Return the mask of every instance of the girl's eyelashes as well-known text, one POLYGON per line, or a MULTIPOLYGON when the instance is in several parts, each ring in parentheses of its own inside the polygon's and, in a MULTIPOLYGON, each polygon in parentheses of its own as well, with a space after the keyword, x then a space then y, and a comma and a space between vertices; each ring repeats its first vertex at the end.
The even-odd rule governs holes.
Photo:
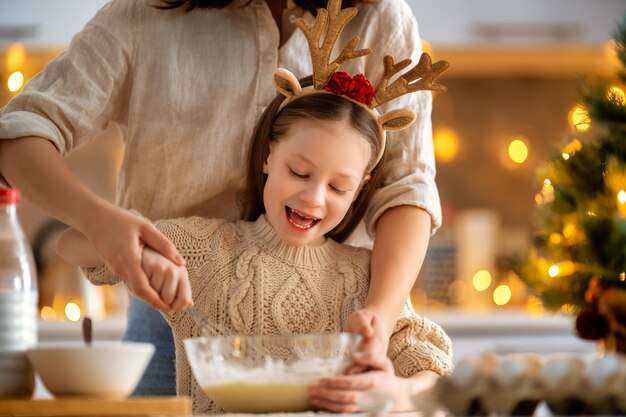
POLYGON ((336 187, 332 185, 328 186, 330 187, 332 191, 340 195, 344 195, 345 194, 349 192, 347 190, 343 190, 339 189, 336 187))
MULTIPOLYGON (((309 174, 301 174, 295 171, 290 167, 288 167, 289 173, 293 176, 299 179, 304 180, 309 178, 309 174)), ((339 195, 343 195, 347 194, 350 190, 344 190, 336 187, 331 184, 329 184, 329 188, 335 193, 339 195)))
POLYGON ((308 178, 308 175, 303 174, 299 174, 289 167, 288 169, 289 169, 290 174, 298 178, 304 179, 308 178))

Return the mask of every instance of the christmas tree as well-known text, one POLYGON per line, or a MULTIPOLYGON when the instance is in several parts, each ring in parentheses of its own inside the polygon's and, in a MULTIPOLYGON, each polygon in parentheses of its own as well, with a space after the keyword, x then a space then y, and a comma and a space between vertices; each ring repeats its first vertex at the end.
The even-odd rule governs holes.
POLYGON ((578 130, 567 137, 562 148, 540 169, 541 191, 537 196, 540 229, 528 258, 514 268, 520 277, 541 300, 546 308, 563 311, 576 315, 576 328, 581 338, 603 341, 608 349, 626 352, 626 94, 626 17, 615 33, 615 47, 621 66, 613 83, 606 81, 588 82, 581 87, 581 108, 586 116, 578 130), (581 135, 582 124, 589 129, 581 135))

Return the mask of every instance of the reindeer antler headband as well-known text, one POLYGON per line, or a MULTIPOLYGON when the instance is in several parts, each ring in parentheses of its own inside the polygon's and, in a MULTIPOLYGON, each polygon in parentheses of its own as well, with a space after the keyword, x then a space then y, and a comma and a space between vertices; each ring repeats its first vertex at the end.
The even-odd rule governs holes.
POLYGON ((346 73, 337 71, 341 64, 351 59, 370 54, 370 49, 356 49, 360 38, 356 35, 348 42, 338 57, 331 62, 330 56, 337 39, 347 24, 357 13, 357 9, 353 7, 341 10, 341 0, 328 0, 327 9, 319 9, 312 27, 303 18, 296 19, 296 24, 302 31, 308 42, 313 66, 313 86, 303 88, 295 76, 288 70, 280 68, 273 73, 273 84, 277 91, 286 97, 279 107, 279 111, 290 102, 308 94, 326 92, 341 95, 368 110, 378 125, 382 142, 380 152, 376 160, 377 164, 384 152, 386 139, 385 131, 399 131, 409 126, 416 118, 415 112, 409 108, 395 109, 381 115, 376 108, 385 103, 406 94, 422 90, 445 92, 447 87, 434 82, 439 75, 450 66, 445 60, 431 64, 431 57, 426 53, 422 54, 417 65, 390 84, 390 79, 411 64, 411 59, 406 59, 395 64, 391 56, 384 56, 384 72, 375 90, 363 74, 358 74, 353 77, 346 73), (325 28, 326 35, 320 45, 325 28))

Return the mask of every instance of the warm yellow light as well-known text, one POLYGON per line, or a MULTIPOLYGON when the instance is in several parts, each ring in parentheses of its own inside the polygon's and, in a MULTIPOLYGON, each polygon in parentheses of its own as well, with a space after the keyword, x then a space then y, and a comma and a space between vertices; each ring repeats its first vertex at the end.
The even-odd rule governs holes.
POLYGON ((76 322, 80 320, 81 316, 81 311, 78 305, 72 302, 70 302, 66 304, 65 310, 65 314, 67 318, 71 321, 76 322))
POLYGON ((619 191, 617 195, 617 200, 618 198, 619 203, 623 205, 626 204, 626 191, 623 189, 619 191))
POLYGON ((510 287, 504 284, 499 286, 494 290, 493 295, 493 300, 496 305, 501 306, 506 304, 510 301, 512 294, 510 287))
POLYGON ((545 179, 543 183, 543 188, 542 186, 541 194, 543 197, 542 202, 544 202, 548 203, 553 201, 554 199, 554 188, 551 183, 550 179, 545 179))
POLYGON ((567 160, 577 152, 581 150, 582 148, 582 144, 579 139, 576 138, 571 141, 563 148, 562 152, 562 156, 564 160, 567 160))
POLYGON ((607 95, 609 99, 610 100, 622 106, 626 104, 626 95, 622 89, 616 86, 613 86, 609 88, 607 95))
POLYGON ((557 276, 558 275, 560 270, 558 265, 552 265, 548 270, 548 272, 549 276, 553 278, 557 276))
POLYGON ((528 156, 528 148, 522 137, 515 139, 509 144, 508 151, 509 158, 514 162, 520 164, 524 163, 528 156))
POLYGON ((575 236, 576 232, 576 226, 572 223, 568 223, 564 226, 563 231, 563 236, 567 239, 571 239, 575 236))
POLYGON ((452 161, 457 156, 459 147, 459 142, 457 133, 453 130, 449 128, 440 128, 435 130, 433 139, 434 141, 434 149, 437 160, 444 163, 452 161))
POLYGON ((7 86, 10 92, 15 92, 19 90, 23 86, 24 82, 24 78, 23 74, 19 71, 16 71, 10 75, 7 82, 7 86))
POLYGON ((43 306, 41 310, 40 315, 41 319, 45 321, 49 321, 56 320, 57 316, 56 311, 50 306, 43 306))
POLYGON ((551 233, 549 237, 549 242, 553 244, 558 244, 562 243, 563 239, 562 235, 558 234, 560 233, 551 233))
POLYGON ((24 44, 18 42, 11 44, 7 50, 6 55, 6 68, 8 72, 14 72, 19 70, 23 68, 25 59, 25 49, 24 44))
POLYGON ((539 205, 543 203, 543 196, 539 193, 538 192, 535 196, 535 203, 539 205))
POLYGON ((575 263, 571 261, 563 261, 553 265, 549 268, 548 272, 551 277, 562 276, 566 276, 570 275, 575 272, 577 268, 575 263))
POLYGON ((575 128, 579 132, 586 132, 590 127, 591 122, 588 113, 586 109, 580 105, 576 105, 570 112, 568 117, 570 125, 575 128))
POLYGON ((487 289, 491 284, 492 279, 491 275, 488 270, 478 270, 474 275, 472 281, 473 287, 478 291, 483 291, 487 289))

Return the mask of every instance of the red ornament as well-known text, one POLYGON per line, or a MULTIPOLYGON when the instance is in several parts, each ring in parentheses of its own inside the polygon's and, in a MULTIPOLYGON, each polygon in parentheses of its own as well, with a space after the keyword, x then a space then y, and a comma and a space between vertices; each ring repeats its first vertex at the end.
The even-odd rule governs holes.
POLYGON ((588 308, 581 311, 576 319, 575 325, 579 337, 589 340, 596 340, 604 338, 609 334, 610 326, 606 317, 601 314, 594 308, 588 308))
POLYGON ((346 72, 337 71, 333 74, 324 88, 327 91, 333 92, 335 94, 346 96, 356 101, 367 105, 371 105, 374 95, 374 89, 370 83, 363 74, 356 74, 353 78, 346 72))

